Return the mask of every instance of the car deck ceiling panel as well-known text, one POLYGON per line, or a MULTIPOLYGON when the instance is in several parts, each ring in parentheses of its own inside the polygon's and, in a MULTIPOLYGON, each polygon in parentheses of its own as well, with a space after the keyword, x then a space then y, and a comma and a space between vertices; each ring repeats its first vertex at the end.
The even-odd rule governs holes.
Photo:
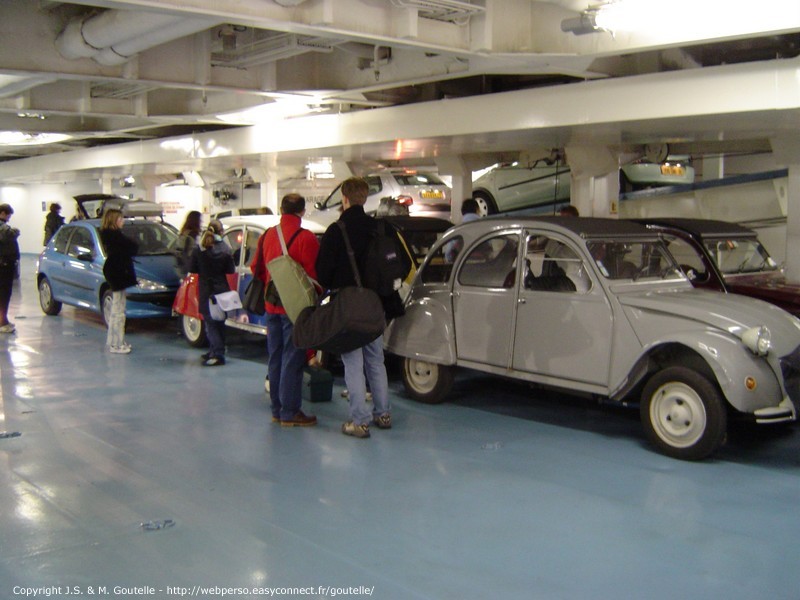
POLYGON ((419 156, 466 152, 492 144, 511 144, 509 136, 526 139, 517 149, 534 146, 540 137, 552 137, 554 133, 564 141, 595 138, 594 143, 619 144, 630 136, 656 131, 666 122, 674 132, 676 124, 695 139, 708 139, 769 136, 776 117, 800 127, 800 58, 756 65, 744 64, 694 70, 588 82, 572 85, 510 92, 340 114, 296 118, 255 127, 197 135, 192 138, 138 142, 99 150, 80 150, 56 157, 38 157, 0 165, 0 180, 29 174, 88 168, 121 160, 122 164, 159 163, 177 161, 207 160, 216 157, 307 150, 342 154, 349 145, 396 145, 397 140, 407 140, 398 158, 410 156, 404 153, 414 147, 419 156), (748 95, 739 93, 743 89, 752 90, 748 95))

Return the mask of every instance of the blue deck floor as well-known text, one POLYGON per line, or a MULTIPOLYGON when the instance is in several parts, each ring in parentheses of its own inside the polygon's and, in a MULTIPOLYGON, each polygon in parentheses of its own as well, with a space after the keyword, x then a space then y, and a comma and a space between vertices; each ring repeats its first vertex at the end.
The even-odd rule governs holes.
POLYGON ((715 459, 700 463, 681 462, 658 455, 645 442, 636 414, 475 374, 460 374, 450 403, 427 407, 405 398, 395 369, 390 376, 395 426, 364 441, 342 436, 339 427, 348 414, 338 373, 332 402, 304 406, 319 417, 319 427, 288 429, 272 424, 263 389, 264 340, 237 334, 229 337, 229 364, 221 368, 201 368, 197 351, 185 345, 173 321, 129 321, 130 356, 104 353, 105 331, 97 315, 66 306, 58 317, 44 317, 37 304, 32 257, 24 257, 22 281, 13 298, 11 314, 18 333, 0 336, 0 432, 21 434, 0 440, 0 598, 17 598, 27 589, 61 589, 50 597, 95 597, 104 586, 107 597, 171 598, 184 586, 201 598, 219 598, 226 587, 252 589, 235 597, 270 597, 251 588, 305 588, 311 598, 370 592, 377 599, 800 599, 800 435, 796 427, 736 433, 715 459), (168 521, 174 526, 147 532, 141 523, 168 521))

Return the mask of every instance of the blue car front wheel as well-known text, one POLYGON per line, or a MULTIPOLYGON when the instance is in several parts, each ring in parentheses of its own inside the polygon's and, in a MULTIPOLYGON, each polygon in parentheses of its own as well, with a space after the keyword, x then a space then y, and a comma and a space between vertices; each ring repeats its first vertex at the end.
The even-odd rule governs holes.
POLYGON ((42 277, 38 286, 40 306, 45 314, 53 316, 58 315, 62 308, 62 303, 54 299, 51 285, 49 281, 46 277, 42 277))

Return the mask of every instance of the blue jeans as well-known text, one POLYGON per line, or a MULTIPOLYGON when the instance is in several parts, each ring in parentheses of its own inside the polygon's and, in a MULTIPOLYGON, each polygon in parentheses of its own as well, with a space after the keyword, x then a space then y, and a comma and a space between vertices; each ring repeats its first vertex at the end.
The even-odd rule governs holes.
POLYGON ((303 369, 306 363, 306 351, 295 347, 292 342, 293 324, 285 314, 277 314, 267 313, 266 317, 267 335, 267 345, 269 354, 268 371, 272 416, 284 420, 290 420, 301 410, 303 369))
POLYGON ((225 334, 226 326, 224 321, 216 321, 204 315, 205 320, 206 332, 209 343, 209 353, 211 357, 223 358, 225 355, 225 334))
POLYGON ((383 345, 383 335, 374 341, 359 349, 340 355, 345 371, 345 383, 348 391, 351 420, 356 424, 369 424, 374 417, 390 413, 391 407, 388 395, 388 380, 384 362, 383 345), (368 407, 366 400, 366 383, 368 379, 373 397, 373 410, 368 407))

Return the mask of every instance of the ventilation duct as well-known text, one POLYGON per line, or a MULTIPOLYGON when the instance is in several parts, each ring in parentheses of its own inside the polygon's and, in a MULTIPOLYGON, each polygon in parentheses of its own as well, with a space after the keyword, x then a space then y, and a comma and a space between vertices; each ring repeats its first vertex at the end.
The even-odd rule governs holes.
POLYGON ((102 64, 115 65, 124 63, 137 53, 162 44, 218 25, 219 21, 158 13, 134 11, 108 10, 92 17, 72 20, 56 39, 56 47, 61 55, 68 59, 91 58, 102 64))

